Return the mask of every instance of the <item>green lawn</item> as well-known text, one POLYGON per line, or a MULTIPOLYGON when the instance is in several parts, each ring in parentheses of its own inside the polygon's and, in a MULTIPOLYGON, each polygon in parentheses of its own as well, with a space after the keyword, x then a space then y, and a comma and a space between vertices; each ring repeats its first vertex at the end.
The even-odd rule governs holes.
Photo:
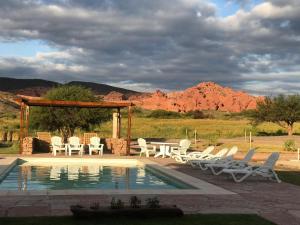
POLYGON ((116 218, 112 219, 112 218, 107 219, 103 218, 95 219, 83 219, 79 220, 72 217, 60 217, 26 218, 0 218, 0 224, 11 225, 41 225, 39 224, 48 225, 109 225, 119 224, 122 225, 276 225, 256 215, 249 215, 213 214, 209 214, 203 215, 199 214, 197 215, 187 215, 181 218, 168 218, 146 219, 136 219, 116 218))
POLYGON ((19 143, 18 141, 14 141, 12 142, 0 142, 0 154, 18 154, 19 152, 19 143))
POLYGON ((277 171, 279 177, 282 181, 296 185, 300 186, 300 171, 277 171))

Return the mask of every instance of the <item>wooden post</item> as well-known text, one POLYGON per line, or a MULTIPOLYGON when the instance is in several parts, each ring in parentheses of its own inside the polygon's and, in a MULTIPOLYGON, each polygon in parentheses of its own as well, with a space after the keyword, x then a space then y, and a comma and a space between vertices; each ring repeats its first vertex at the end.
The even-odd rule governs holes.
POLYGON ((131 110, 131 106, 128 106, 128 120, 127 135, 127 155, 131 154, 130 153, 130 149, 131 137, 131 117, 132 115, 131 110))
POLYGON ((24 104, 22 101, 20 109, 20 134, 19 136, 20 140, 19 153, 22 154, 23 150, 23 137, 24 139, 23 135, 24 119, 24 104))
POLYGON ((186 128, 186 139, 188 139, 188 130, 186 128))
POLYGON ((25 136, 25 137, 28 136, 29 130, 29 115, 30 111, 28 110, 30 110, 29 106, 26 106, 25 111, 26 109, 25 119, 26 123, 25 136))
POLYGON ((118 121, 117 132, 117 137, 120 138, 121 136, 121 119, 120 108, 117 108, 118 121))
POLYGON ((249 140, 250 150, 252 147, 252 132, 250 130, 249 136, 249 140))
POLYGON ((247 140, 247 130, 245 129, 244 133, 245 143, 247 140))
POLYGON ((194 132, 194 136, 195 146, 196 148, 197 142, 197 130, 195 128, 194 132))

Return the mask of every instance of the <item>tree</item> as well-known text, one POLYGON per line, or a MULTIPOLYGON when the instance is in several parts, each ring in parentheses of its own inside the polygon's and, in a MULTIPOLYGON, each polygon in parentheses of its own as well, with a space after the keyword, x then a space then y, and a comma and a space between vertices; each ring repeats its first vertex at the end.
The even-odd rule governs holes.
MULTIPOLYGON (((75 129, 79 128, 85 130, 89 130, 92 126, 101 124, 101 122, 109 120, 111 115, 110 110, 106 109, 99 109, 77 108, 73 107, 71 108, 57 107, 37 107, 33 108, 31 117, 32 123, 32 127, 40 129, 45 129, 51 131, 59 131, 63 137, 66 142, 67 138, 74 135, 75 129)), ((95 102, 100 100, 95 97, 91 90, 80 86, 72 85, 62 85, 48 91, 43 98, 51 100, 61 100, 84 101, 88 101, 95 102)))
POLYGON ((293 127, 295 122, 300 120, 300 95, 280 95, 273 98, 267 97, 265 100, 258 102, 257 107, 253 114, 255 124, 256 123, 260 123, 266 121, 275 123, 279 125, 287 130, 289 136, 293 135, 293 127))

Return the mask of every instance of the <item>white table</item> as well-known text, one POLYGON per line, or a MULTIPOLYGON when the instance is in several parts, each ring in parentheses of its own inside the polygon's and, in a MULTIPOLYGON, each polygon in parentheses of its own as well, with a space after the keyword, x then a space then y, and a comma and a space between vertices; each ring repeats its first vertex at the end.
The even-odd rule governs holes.
POLYGON ((155 158, 161 156, 162 156, 163 159, 166 156, 170 156, 170 145, 178 145, 178 143, 174 143, 162 142, 151 142, 152 145, 159 145, 160 147, 160 152, 158 153, 154 156, 155 158))

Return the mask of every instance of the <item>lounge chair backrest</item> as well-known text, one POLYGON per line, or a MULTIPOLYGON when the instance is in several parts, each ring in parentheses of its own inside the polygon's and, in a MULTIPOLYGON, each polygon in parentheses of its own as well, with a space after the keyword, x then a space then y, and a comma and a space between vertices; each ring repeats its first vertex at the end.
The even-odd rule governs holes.
POLYGON ((138 141, 138 145, 142 148, 146 148, 147 147, 146 140, 142 138, 139 138, 138 141))
POLYGON ((247 163, 247 162, 251 161, 252 158, 255 153, 255 149, 250 149, 245 156, 243 160, 243 161, 247 163))
POLYGON ((91 137, 90 140, 90 144, 94 146, 99 146, 100 144, 101 139, 98 137, 91 137))
POLYGON ((279 153, 277 152, 273 152, 267 159, 263 165, 262 167, 270 169, 273 169, 276 163, 279 158, 279 153))
POLYGON ((54 136, 52 137, 51 138, 51 145, 54 146, 59 146, 63 145, 62 140, 62 138, 58 136, 54 136))
POLYGON ((225 156, 226 152, 227 154, 228 148, 224 148, 222 149, 217 153, 216 152, 215 157, 220 157, 220 158, 224 156, 225 156))
POLYGON ((238 147, 236 146, 234 146, 227 152, 226 157, 230 157, 237 153, 238 149, 238 147))
POLYGON ((190 147, 191 143, 191 141, 187 139, 184 139, 180 141, 179 145, 182 150, 186 150, 190 147))
POLYGON ((208 147, 204 150, 203 150, 202 154, 204 155, 209 154, 213 151, 215 147, 214 146, 210 146, 208 147))
POLYGON ((76 146, 80 145, 80 138, 75 136, 71 137, 69 139, 69 144, 71 145, 75 145, 76 146))

